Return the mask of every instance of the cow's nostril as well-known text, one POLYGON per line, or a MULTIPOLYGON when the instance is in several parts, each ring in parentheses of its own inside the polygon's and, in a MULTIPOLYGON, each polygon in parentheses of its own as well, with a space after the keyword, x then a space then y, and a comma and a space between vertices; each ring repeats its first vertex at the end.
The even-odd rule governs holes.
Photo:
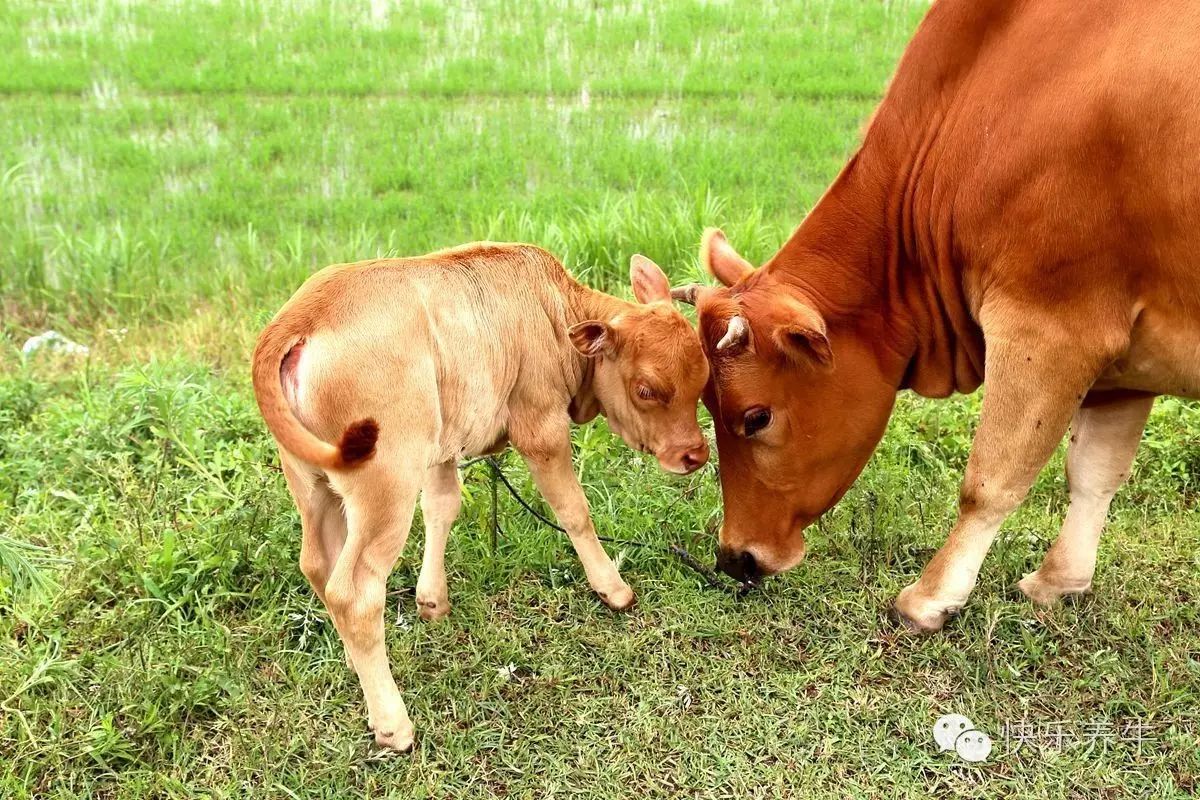
POLYGON ((717 569, 739 581, 748 582, 753 582, 759 578, 761 574, 755 557, 748 551, 735 551, 722 547, 718 549, 716 564, 717 569))

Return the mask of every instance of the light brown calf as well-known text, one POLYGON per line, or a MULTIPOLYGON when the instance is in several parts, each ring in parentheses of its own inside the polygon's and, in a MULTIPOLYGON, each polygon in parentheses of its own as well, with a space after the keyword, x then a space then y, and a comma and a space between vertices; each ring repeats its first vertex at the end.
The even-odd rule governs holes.
POLYGON ((307 282, 260 335, 253 362, 254 389, 265 421, 278 442, 284 472, 302 519, 301 568, 328 609, 362 685, 377 744, 403 752, 413 743, 413 727, 387 661, 383 620, 386 580, 406 541, 419 494, 427 537, 416 596, 422 618, 437 619, 449 612, 443 559, 447 536, 461 504, 456 460, 499 450, 510 442, 524 457, 537 485, 567 531, 594 591, 613 609, 629 608, 635 597, 596 538, 585 496, 572 470, 569 427, 604 413, 611 428, 635 449, 654 453, 664 470, 684 474, 706 463, 709 451, 696 421, 696 405, 709 373, 696 333, 670 302, 668 279, 652 261, 635 255, 630 266, 635 305, 578 285, 551 254, 533 246, 481 243, 414 258, 380 260, 328 267, 307 282))

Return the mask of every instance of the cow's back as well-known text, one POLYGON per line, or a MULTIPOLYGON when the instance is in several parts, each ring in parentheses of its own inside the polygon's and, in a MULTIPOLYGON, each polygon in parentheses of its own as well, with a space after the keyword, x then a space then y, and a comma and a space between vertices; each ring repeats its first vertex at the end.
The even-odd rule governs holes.
POLYGON ((1069 262, 1094 249, 1105 247, 1129 267, 1176 269, 1198 232, 1179 230, 1179 221, 1197 218, 1200 202, 1200 32, 1192 2, 1077 3, 1072 0, 1041 0, 1017 4, 1009 20, 986 39, 947 114, 952 134, 946 137, 945 168, 960 173, 961 223, 979 228, 974 243, 991 262, 1012 254, 1014 229, 1021 231, 1042 261, 1069 262))
POLYGON ((1190 343, 1200 339, 1200 30, 1195 3, 1182 0, 1076 2, 1072 0, 984 1, 938 0, 907 51, 877 119, 898 148, 913 147, 910 130, 922 131, 922 210, 953 229, 956 268, 968 302, 977 319, 985 292, 1006 298, 1017 308, 1067 315, 1085 307, 1110 309, 1110 318, 1094 320, 1096 330, 1130 338, 1130 351, 1109 377, 1113 385, 1195 396, 1200 393, 1200 367, 1190 343))

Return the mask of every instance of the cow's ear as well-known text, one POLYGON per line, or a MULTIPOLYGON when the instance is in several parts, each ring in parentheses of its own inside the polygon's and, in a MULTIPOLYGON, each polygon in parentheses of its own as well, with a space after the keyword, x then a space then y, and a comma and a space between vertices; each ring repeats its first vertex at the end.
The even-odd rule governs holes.
POLYGON ((639 254, 631 256, 630 269, 630 277, 632 289, 635 297, 640 303, 646 304, 659 301, 666 301, 671 299, 671 288, 666 275, 658 265, 648 258, 639 254))
POLYGON ((755 270, 753 266, 733 249, 721 230, 714 228, 705 229, 701 242, 700 255, 701 261, 706 270, 725 286, 732 286, 755 270))
POLYGON ((777 327, 773 335, 774 341, 779 350, 793 362, 800 363, 814 364, 825 370, 831 369, 833 365, 833 356, 824 320, 818 311, 807 305, 799 303, 789 303, 793 308, 792 318, 777 327))
POLYGON ((569 327, 568 334, 574 348, 583 355, 589 357, 595 357, 603 355, 611 356, 616 353, 617 345, 615 332, 612 327, 603 321, 595 320, 587 320, 569 327))

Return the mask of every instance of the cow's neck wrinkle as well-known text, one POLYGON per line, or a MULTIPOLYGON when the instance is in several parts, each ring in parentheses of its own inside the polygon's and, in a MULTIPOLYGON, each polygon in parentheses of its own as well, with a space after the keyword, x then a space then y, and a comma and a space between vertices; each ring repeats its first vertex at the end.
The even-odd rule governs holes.
MULTIPOLYGON (((764 269, 809 298, 824 316, 833 336, 841 329, 872 342, 881 370, 889 383, 933 398, 974 391, 983 380, 983 338, 964 297, 962 264, 956 263, 952 207, 934 204, 932 172, 936 168, 928 148, 913 139, 911 126, 900 136, 889 135, 890 110, 885 99, 861 147, 808 216, 764 269)), ((937 113, 931 112, 931 126, 937 126, 937 113)))
POLYGON ((965 287, 966 267, 955 208, 960 199, 958 177, 967 173, 966 164, 956 163, 953 144, 969 136, 961 109, 979 57, 991 37, 1010 22, 1016 4, 991 0, 987 2, 947 4, 932 9, 908 48, 864 138, 858 159, 862 175, 852 183, 856 193, 848 202, 864 205, 878 222, 870 244, 876 259, 867 261, 871 284, 878 286, 883 336, 908 357, 898 386, 932 398, 972 392, 983 382, 984 340, 965 287))

